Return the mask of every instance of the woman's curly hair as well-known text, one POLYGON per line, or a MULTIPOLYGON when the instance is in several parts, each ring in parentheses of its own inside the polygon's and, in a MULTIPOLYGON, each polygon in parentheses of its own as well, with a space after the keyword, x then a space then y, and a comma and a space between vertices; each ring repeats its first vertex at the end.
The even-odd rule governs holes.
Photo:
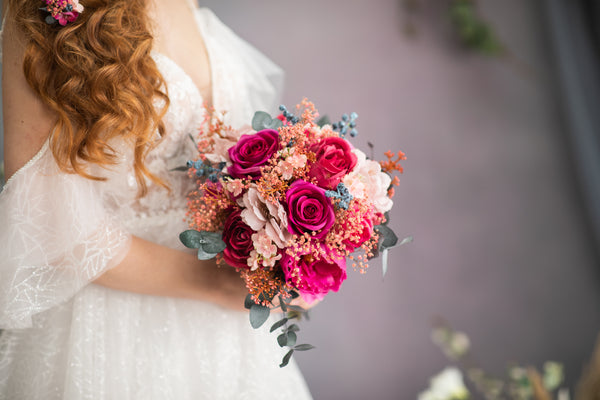
POLYGON ((58 117, 50 138, 50 148, 60 168, 67 172, 76 173, 91 179, 100 180, 105 178, 91 175, 86 167, 86 162, 104 166, 117 163, 117 156, 109 144, 111 139, 119 136, 132 139, 134 151, 134 168, 141 196, 147 192, 146 177, 158 184, 167 186, 150 172, 144 164, 146 154, 157 141, 156 131, 162 136, 165 129, 162 119, 169 105, 169 101, 164 80, 151 56, 153 41, 145 0, 87 0, 81 4, 86 8, 75 21, 64 26, 46 24, 45 19, 46 13, 40 9, 45 3, 39 0, 9 0, 9 18, 13 18, 27 41, 23 64, 24 75, 31 88, 58 117))

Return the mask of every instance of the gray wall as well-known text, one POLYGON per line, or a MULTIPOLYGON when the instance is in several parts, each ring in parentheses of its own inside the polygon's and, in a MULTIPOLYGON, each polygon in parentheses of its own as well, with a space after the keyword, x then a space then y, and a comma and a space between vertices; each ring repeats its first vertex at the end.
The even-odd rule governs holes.
POLYGON ((520 62, 503 62, 467 53, 456 46, 448 31, 442 2, 422 0, 422 11, 414 17, 419 34, 412 40, 402 32, 406 16, 399 0, 251 1, 201 0, 201 4, 210 8, 230 27, 280 64, 287 72, 286 105, 292 105, 308 95, 322 111, 336 118, 344 111, 358 111, 360 135, 353 143, 365 149, 368 139, 376 144, 377 155, 388 149, 405 151, 408 157, 392 216, 393 227, 402 235, 414 234, 414 243, 392 251, 392 266, 384 282, 376 262, 365 277, 353 272, 340 293, 331 295, 313 311, 311 321, 303 324, 300 338, 319 347, 297 358, 316 399, 410 399, 427 386, 427 378, 441 370, 447 361, 428 340, 432 317, 440 315, 471 336, 476 357, 489 371, 502 374, 508 361, 537 365, 548 359, 566 363, 568 383, 574 385, 600 327, 599 267, 580 198, 568 143, 540 1, 479 1, 483 12, 520 62))

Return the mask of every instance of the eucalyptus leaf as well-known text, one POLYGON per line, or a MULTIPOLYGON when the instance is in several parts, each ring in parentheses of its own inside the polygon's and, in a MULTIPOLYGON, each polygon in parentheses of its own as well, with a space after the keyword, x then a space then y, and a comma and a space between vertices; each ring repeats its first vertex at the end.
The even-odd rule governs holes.
POLYGON ((306 312, 307 311, 303 308, 299 306, 291 305, 287 305, 288 309, 302 313, 306 312))
POLYGON ((295 349, 290 349, 285 355, 282 360, 282 363, 280 364, 280 368, 287 366, 293 354, 294 350, 295 349))
POLYGON ((253 304, 250 309, 249 316, 250 321, 252 328, 256 329, 263 325, 268 318, 270 314, 270 310, 268 307, 257 304, 253 304))
POLYGON ((286 324, 288 322, 288 318, 284 318, 276 322, 271 326, 270 331, 271 332, 272 332, 286 324))
POLYGON ((253 299, 251 294, 248 294, 245 299, 244 302, 244 307, 249 310, 255 303, 253 299))
POLYGON ((196 249, 200 248, 204 241, 203 236, 202 238, 202 233, 196 230, 187 230, 179 234, 180 241, 187 247, 196 249))
POLYGON ((190 169, 186 166, 181 166, 179 167, 178 167, 170 169, 170 171, 187 171, 190 169))
POLYGON ((280 306, 283 312, 286 313, 287 311, 287 306, 282 296, 280 295, 278 296, 279 300, 280 306))
POLYGON ((214 258, 218 253, 207 252, 202 248, 204 247, 200 247, 199 249, 198 247, 197 258, 200 260, 208 260, 214 258))
POLYGON ((201 247, 205 252, 210 253, 219 253, 225 250, 226 246, 225 242, 221 239, 220 234, 219 237, 206 243, 202 244, 201 247))
POLYGON ((280 347, 283 347, 287 345, 288 341, 288 337, 286 333, 283 333, 279 335, 278 334, 277 341, 280 347))
POLYGON ((252 128, 256 131, 260 131, 266 129, 276 129, 284 125, 283 124, 282 121, 276 118, 272 118, 269 114, 263 111, 257 111, 254 115, 252 121, 252 128))
POLYGON ((382 269, 382 277, 385 277, 386 274, 388 269, 388 249, 384 249, 381 253, 382 269))
POLYGON ((409 236, 402 239, 402 241, 397 245, 400 246, 413 242, 413 236, 409 236))
POLYGON ((299 297, 300 296, 298 292, 296 291, 291 291, 290 294, 292 299, 295 299, 299 297))
POLYGON ((301 344, 296 346, 292 349, 299 351, 305 351, 310 350, 315 348, 315 346, 308 344, 301 344))
POLYGON ((330 118, 326 115, 323 116, 317 120, 316 124, 320 127, 322 127, 325 125, 331 124, 330 118))
POLYGON ((297 340, 297 336, 295 332, 290 331, 288 332, 287 333, 287 341, 286 345, 291 347, 295 345, 297 340))
POLYGON ((377 225, 375 228, 376 232, 377 230, 381 236, 380 237, 379 247, 381 251, 388 248, 394 247, 398 243, 398 239, 396 235, 391 228, 385 225, 377 225))
POLYGON ((291 324, 286 330, 286 331, 291 332, 298 332, 300 329, 298 325, 296 324, 291 324))

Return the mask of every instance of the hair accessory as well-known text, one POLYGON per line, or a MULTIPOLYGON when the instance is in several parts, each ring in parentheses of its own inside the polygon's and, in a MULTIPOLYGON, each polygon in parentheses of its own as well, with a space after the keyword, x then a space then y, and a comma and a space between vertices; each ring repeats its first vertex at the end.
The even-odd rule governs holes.
POLYGON ((39 9, 51 14, 45 17, 45 23, 52 24, 57 22, 64 27, 67 23, 75 21, 79 15, 84 9, 83 5, 79 4, 79 0, 45 0, 46 6, 39 9))

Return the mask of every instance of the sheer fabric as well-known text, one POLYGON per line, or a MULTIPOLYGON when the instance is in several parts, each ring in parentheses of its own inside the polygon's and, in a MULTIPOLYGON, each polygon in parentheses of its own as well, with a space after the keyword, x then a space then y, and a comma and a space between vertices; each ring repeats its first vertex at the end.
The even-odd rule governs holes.
MULTIPOLYGON (((98 275, 117 264, 128 251, 131 234, 174 248, 183 248, 178 239, 178 233, 185 229, 185 196, 192 184, 184 172, 171 171, 194 155, 195 147, 187 135, 196 133, 205 114, 201 96, 191 79, 176 63, 160 53, 152 54, 167 83, 171 103, 165 119, 167 135, 148 156, 147 165, 151 171, 170 184, 171 194, 149 182, 149 194, 141 199, 136 198, 137 188, 132 168, 132 153, 127 143, 111 143, 119 152, 122 161, 113 168, 94 171, 107 177, 107 182, 96 182, 60 172, 46 144, 32 160, 10 178, 0 196, 0 330, 0 399, 294 399, 308 399, 310 395, 295 363, 281 370, 278 366, 283 353, 267 329, 252 330, 246 313, 225 310, 213 304, 187 300, 141 295, 113 290, 90 283, 98 275)), ((217 110, 228 110, 228 123, 237 126, 249 122, 255 110, 273 110, 282 80, 281 70, 225 27, 208 9, 196 10, 196 18, 208 51, 211 65, 214 105, 217 110)))

